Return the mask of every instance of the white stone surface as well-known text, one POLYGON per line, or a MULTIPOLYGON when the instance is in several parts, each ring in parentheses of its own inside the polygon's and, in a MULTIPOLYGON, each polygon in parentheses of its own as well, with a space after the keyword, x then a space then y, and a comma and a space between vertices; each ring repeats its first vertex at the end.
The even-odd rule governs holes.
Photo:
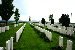
POLYGON ((59 31, 58 27, 56 31, 59 32, 59 31))
POLYGON ((61 33, 61 28, 58 28, 58 32, 61 33))
POLYGON ((48 31, 45 31, 45 34, 47 38, 48 36, 48 31))
POLYGON ((24 26, 24 24, 16 33, 16 41, 17 43, 19 39, 22 32, 23 32, 24 26))
POLYGON ((63 25, 62 29, 66 29, 65 25, 64 27, 63 25))
POLYGON ((10 40, 10 50, 13 50, 13 37, 11 37, 10 40))
POLYGON ((52 33, 50 32, 49 31, 48 36, 48 37, 51 42, 52 38, 52 33))
POLYGON ((5 30, 9 30, 9 26, 5 26, 5 30))
POLYGON ((74 31, 68 30, 67 31, 67 35, 68 35, 72 36, 73 32, 74 31))
POLYGON ((71 40, 67 40, 67 45, 66 50, 72 50, 72 46, 73 42, 71 40))
POLYGON ((1 32, 1 26, 0 28, 0 34, 1 32))
POLYGON ((59 46, 62 47, 63 47, 63 37, 59 36, 59 46))
POLYGON ((67 30, 69 30, 73 31, 73 27, 67 27, 67 30))
POLYGON ((1 27, 1 32, 5 32, 5 27, 1 27))
POLYGON ((18 26, 18 24, 15 25, 18 26))
POLYGON ((0 47, 0 50, 3 50, 3 47, 0 47))
POLYGON ((14 27, 16 27, 16 24, 14 24, 14 27))
POLYGON ((6 42, 6 50, 10 50, 10 40, 9 40, 7 41, 6 42))

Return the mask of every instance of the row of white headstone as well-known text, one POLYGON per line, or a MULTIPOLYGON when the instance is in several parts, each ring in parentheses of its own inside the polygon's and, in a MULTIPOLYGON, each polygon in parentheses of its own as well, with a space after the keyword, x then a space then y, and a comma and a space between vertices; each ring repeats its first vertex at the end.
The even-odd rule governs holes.
MULTIPOLYGON (((51 24, 46 24, 47 28, 60 33, 65 34, 71 36, 74 34, 75 29, 72 27, 67 27, 67 31, 65 26, 61 26, 61 24, 53 24, 49 25, 51 24), (55 25, 59 25, 58 28, 54 27, 55 25)), ((34 24, 40 26, 44 27, 43 24, 37 23, 34 24)))
POLYGON ((34 24, 40 26, 44 27, 44 24, 40 23, 36 23, 34 24))
POLYGON ((26 22, 16 33, 16 41, 17 43, 21 35, 26 24, 26 22))
MULTIPOLYGON (((59 27, 57 28, 66 29, 66 27, 64 26, 61 25, 63 24, 59 24, 57 23, 49 25, 51 24, 50 23, 46 23, 48 24, 45 24, 45 26, 57 26, 59 27)), ((67 31, 68 30, 75 31, 75 27, 74 29, 75 24, 68 24, 72 26, 73 27, 67 27, 67 31)), ((40 26, 44 27, 44 24, 40 23, 36 23, 34 24, 40 26)))
POLYGON ((45 33, 46 37, 48 37, 48 38, 51 42, 52 38, 52 33, 46 30, 41 28, 42 27, 35 26, 35 29, 39 30, 41 32, 45 33))
POLYGON ((11 37, 10 40, 6 41, 6 50, 13 50, 13 37, 11 37))
MULTIPOLYGON (((52 40, 52 33, 46 30, 39 27, 37 26, 34 27, 41 32, 44 32, 48 38, 49 40, 52 40)), ((72 44, 74 43, 71 40, 67 40, 67 47, 66 47, 66 50, 72 50, 72 44)), ((63 47, 63 37, 59 36, 59 45, 60 47, 63 47)), ((65 30, 60 32, 63 33, 65 30)), ((52 29, 55 29, 55 28, 52 26, 53 28, 52 29)), ((68 33, 72 33, 68 31, 68 33)), ((38 25, 38 24, 37 24, 38 25)), ((57 30, 57 29, 56 29, 57 30)), ((54 31, 55 31, 55 30, 54 31)), ((58 30, 59 31, 59 30, 58 30)))
MULTIPOLYGON (((11 37, 7 42, 6 40, 6 45, 5 49, 8 50, 13 50, 13 37, 11 37)), ((4 50, 4 48, 2 47, 0 47, 0 50, 4 50)))
POLYGON ((75 31, 75 27, 74 29, 75 24, 68 24, 74 27, 66 27, 61 25, 63 24, 54 23, 56 24, 51 24, 51 25, 48 23, 47 22, 46 26, 58 26, 58 28, 65 29, 67 28, 67 30, 75 31))
MULTIPOLYGON (((13 50, 13 38, 15 37, 11 37, 7 42, 6 40, 6 45, 5 49, 8 50, 13 50)), ((2 47, 0 47, 0 50, 4 50, 4 48, 2 47)), ((25 27, 26 23, 25 24, 21 27, 25 27)))
POLYGON ((5 27, 0 27, 0 33, 5 32, 7 30, 9 30, 9 26, 3 26, 5 27))
POLYGON ((22 25, 24 23, 19 23, 19 25, 22 25))
POLYGON ((17 27, 18 25, 19 24, 14 24, 14 27, 17 27))
POLYGON ((16 27, 24 23, 20 23, 18 24, 14 24, 14 27, 16 27))
MULTIPOLYGON (((67 45, 66 50, 72 50, 72 46, 73 42, 71 40, 67 40, 67 45)), ((59 36, 59 46, 62 47, 63 47, 63 37, 59 36)))
MULTIPOLYGON (((55 23, 54 22, 54 26, 61 26, 63 24, 55 23)), ((75 25, 75 24, 69 24, 70 27, 74 27, 75 25)))
POLYGON ((20 23, 18 24, 14 24, 14 27, 18 27, 17 26, 22 24, 24 23, 20 23))
POLYGON ((65 29, 61 28, 62 27, 57 28, 53 26, 47 25, 47 28, 60 33, 65 34, 71 36, 75 33, 71 30, 71 28, 67 27, 70 28, 66 30, 66 27, 65 29))

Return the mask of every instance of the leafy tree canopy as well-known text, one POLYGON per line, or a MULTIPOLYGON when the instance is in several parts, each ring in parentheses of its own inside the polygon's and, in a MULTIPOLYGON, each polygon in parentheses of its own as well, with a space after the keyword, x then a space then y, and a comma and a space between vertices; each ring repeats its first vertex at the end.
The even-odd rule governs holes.
POLYGON ((46 19, 42 18, 41 23, 45 25, 45 20, 46 19))
POLYGON ((63 24, 61 25, 64 26, 68 27, 70 23, 70 19, 68 14, 62 14, 62 15, 59 19, 59 23, 63 24))
POLYGON ((53 14, 51 15, 50 13, 49 18, 49 22, 52 18, 53 20, 53 14))
POLYGON ((16 25, 18 21, 20 16, 19 11, 20 10, 16 8, 15 13, 15 17, 14 18, 16 22, 16 25))
POLYGON ((13 3, 12 5, 13 0, 2 0, 2 4, 0 6, 0 15, 2 18, 2 20, 4 20, 8 21, 14 12, 13 10, 14 8, 13 3))

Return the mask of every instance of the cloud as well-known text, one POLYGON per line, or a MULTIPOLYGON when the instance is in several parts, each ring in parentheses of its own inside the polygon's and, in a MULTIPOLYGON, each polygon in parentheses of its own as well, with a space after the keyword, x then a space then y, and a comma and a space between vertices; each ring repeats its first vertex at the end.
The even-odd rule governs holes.
POLYGON ((29 16, 25 15, 21 15, 19 19, 20 20, 25 21, 29 21, 29 16))
MULTIPOLYGON (((48 18, 50 14, 54 14, 54 19, 55 19, 55 22, 58 22, 59 17, 61 17, 61 15, 63 12, 64 14, 69 14, 70 15, 71 13, 74 13, 75 10, 74 9, 75 9, 74 5, 75 5, 74 0, 28 0, 28 6, 29 7, 28 10, 29 10, 29 15, 32 16, 33 19, 38 18, 36 20, 40 20, 40 18, 44 17, 48 21, 48 18), (39 19, 38 19, 39 18, 39 19)), ((73 18, 75 17, 73 17, 71 20, 72 21, 73 18)), ((74 14, 73 16, 75 16, 74 14)))

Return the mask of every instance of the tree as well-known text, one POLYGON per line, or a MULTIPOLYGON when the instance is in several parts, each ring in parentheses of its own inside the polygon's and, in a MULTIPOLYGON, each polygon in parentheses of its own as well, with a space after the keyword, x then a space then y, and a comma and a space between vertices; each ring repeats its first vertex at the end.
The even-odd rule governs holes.
POLYGON ((31 21, 31 17, 29 15, 29 21, 31 21))
POLYGON ((53 14, 51 15, 50 13, 49 20, 50 22, 51 20, 51 24, 54 24, 53 14))
POLYGON ((62 15, 59 19, 59 23, 63 24, 62 25, 62 26, 69 27, 70 21, 69 15, 68 14, 66 15, 67 14, 62 14, 62 15))
POLYGON ((15 13, 15 17, 14 18, 16 22, 17 25, 18 23, 18 22, 20 15, 18 9, 16 7, 15 13))
POLYGON ((52 18, 53 20, 53 14, 51 15, 50 13, 49 18, 49 22, 52 18))
POLYGON ((51 19, 51 24, 54 24, 54 19, 51 19))
POLYGON ((7 23, 11 16, 13 15, 14 11, 13 12, 14 7, 12 3, 14 1, 12 0, 2 0, 2 4, 0 6, 0 16, 3 18, 1 19, 6 21, 6 25, 7 27, 7 23))
POLYGON ((45 20, 46 19, 42 18, 41 23, 45 25, 45 20))

